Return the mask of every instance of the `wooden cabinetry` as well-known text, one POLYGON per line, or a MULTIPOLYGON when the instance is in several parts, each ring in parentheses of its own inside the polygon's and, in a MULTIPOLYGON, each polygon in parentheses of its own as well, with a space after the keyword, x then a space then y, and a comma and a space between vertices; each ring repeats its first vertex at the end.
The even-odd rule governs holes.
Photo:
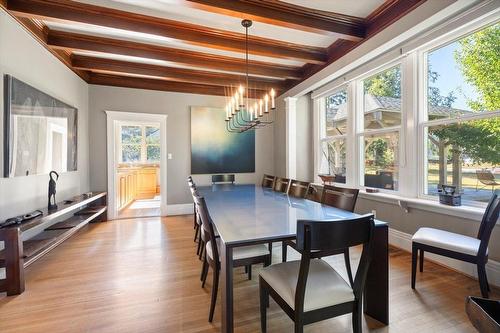
POLYGON ((137 198, 151 198, 155 196, 156 192, 157 181, 157 177, 156 173, 157 168, 143 168, 138 170, 137 181, 137 198))
POLYGON ((130 203, 136 198, 137 190, 137 170, 120 170, 118 174, 118 199, 117 201, 119 210, 125 207, 130 203))
POLYGON ((117 183, 118 188, 117 191, 118 199, 117 197, 118 210, 125 208, 128 205, 135 199, 142 199, 153 198, 157 192, 157 167, 135 167, 133 168, 120 168, 118 172, 117 183))

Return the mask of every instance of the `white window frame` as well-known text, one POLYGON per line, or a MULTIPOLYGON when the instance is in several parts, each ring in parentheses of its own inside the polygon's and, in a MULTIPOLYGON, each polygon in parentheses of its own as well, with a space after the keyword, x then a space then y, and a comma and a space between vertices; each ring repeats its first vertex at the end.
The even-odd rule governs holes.
POLYGON ((356 167, 357 175, 357 180, 356 185, 361 189, 370 188, 364 185, 364 162, 363 137, 368 136, 397 132, 399 137, 398 144, 398 160, 394 162, 397 163, 398 175, 398 185, 397 189, 392 190, 377 188, 379 192, 391 194, 397 194, 401 192, 401 163, 404 152, 403 148, 405 144, 404 129, 406 122, 406 113, 404 87, 404 81, 406 76, 405 71, 405 65, 403 59, 399 58, 381 66, 377 67, 364 73, 363 75, 358 77, 354 83, 356 88, 355 127, 355 141, 357 149, 357 163, 356 167), (398 66, 400 67, 401 75, 401 122, 399 126, 395 126, 379 129, 364 129, 364 90, 363 81, 373 76, 398 66))
MULTIPOLYGON (((496 19, 478 22, 456 30, 449 34, 441 36, 414 51, 416 55, 418 64, 418 81, 417 79, 419 104, 418 113, 418 132, 417 136, 418 158, 418 190, 417 197, 421 199, 436 201, 440 199, 436 196, 430 195, 425 193, 427 189, 427 150, 425 133, 425 129, 433 126, 446 125, 496 117, 500 117, 500 110, 483 112, 470 115, 439 119, 432 120, 428 120, 428 104, 427 100, 428 96, 428 65, 427 54, 433 51, 442 48, 491 25, 500 23, 500 19, 496 19)), ((474 207, 485 207, 488 203, 476 201, 468 200, 462 202, 462 205, 474 207)))
MULTIPOLYGON (((160 162, 160 160, 156 161, 147 161, 147 146, 156 146, 161 147, 161 144, 146 144, 146 127, 157 127, 159 130, 160 128, 159 124, 149 123, 139 123, 141 124, 130 122, 120 122, 119 127, 117 142, 118 146, 118 160, 120 164, 133 164, 131 165, 140 164, 156 164, 160 162), (122 146, 121 135, 123 127, 141 127, 141 144, 129 144, 132 145, 140 145, 141 147, 140 161, 134 162, 127 162, 123 161, 122 146)), ((129 145, 128 143, 124 145, 129 145)))
MULTIPOLYGON (((326 107, 325 97, 330 95, 347 86, 348 94, 348 125, 347 138, 346 184, 337 185, 367 189, 360 185, 362 155, 360 137, 360 124, 359 117, 364 114, 358 110, 363 107, 362 91, 359 87, 359 81, 401 63, 401 113, 401 124, 399 128, 399 179, 398 190, 390 190, 378 189, 380 193, 374 194, 361 192, 363 196, 384 202, 406 202, 415 207, 478 220, 482 217, 486 203, 470 201, 463 202, 461 207, 453 207, 440 205, 436 196, 423 195, 426 180, 424 160, 426 160, 424 134, 425 127, 456 122, 458 120, 467 121, 500 116, 500 110, 451 119, 443 119, 424 122, 427 109, 427 67, 423 56, 425 52, 446 45, 493 24, 500 22, 500 10, 492 0, 479 5, 457 16, 454 20, 448 21, 409 41, 345 73, 338 76, 332 81, 313 91, 311 95, 314 108, 313 118, 314 134, 313 138, 315 155, 314 180, 320 182, 318 176, 321 154, 321 129, 323 118, 322 113, 326 107)), ((379 131, 392 131, 390 128, 379 131)))
MULTIPOLYGON (((322 107, 318 110, 319 112, 319 143, 316 148, 318 151, 318 164, 317 168, 316 173, 320 172, 321 163, 323 158, 323 151, 322 147, 324 143, 331 142, 337 140, 345 140, 345 144, 348 145, 348 139, 350 132, 350 119, 352 118, 350 112, 350 105, 352 97, 350 95, 349 84, 341 84, 341 85, 332 90, 328 92, 328 94, 321 98, 322 107), (330 136, 326 135, 326 102, 328 97, 336 94, 342 91, 345 91, 347 96, 347 117, 346 119, 347 129, 346 133, 330 136)), ((346 145, 346 183, 342 183, 334 182, 334 184, 344 186, 348 184, 348 167, 347 161, 351 158, 348 157, 354 156, 350 154, 346 145)))

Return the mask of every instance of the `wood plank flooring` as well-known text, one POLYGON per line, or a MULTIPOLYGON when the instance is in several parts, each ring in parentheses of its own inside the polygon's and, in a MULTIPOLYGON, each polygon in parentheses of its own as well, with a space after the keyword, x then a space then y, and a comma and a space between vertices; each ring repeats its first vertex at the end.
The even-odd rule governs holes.
MULTIPOLYGON (((0 293, 0 333, 77 332, 220 332, 220 309, 218 306, 213 325, 207 321, 210 298, 211 272, 208 278, 206 288, 202 289, 199 280, 201 262, 195 256, 195 246, 193 242, 192 216, 134 219, 91 224, 26 270, 26 293, 11 298, 0 293)), ((410 254, 391 248, 390 271, 390 326, 384 327, 366 317, 365 331, 382 332, 474 332, 464 312, 465 295, 479 295, 478 283, 472 279, 432 263, 426 262, 425 271, 417 276, 417 292, 410 289, 410 254)), ((256 266, 253 281, 248 281, 242 269, 235 271, 235 318, 236 332, 259 332, 258 287, 258 270, 256 266)), ((351 332, 351 316, 344 316, 307 326, 305 331, 310 333, 351 332)), ((268 332, 291 332, 293 327, 291 322, 272 300, 268 316, 268 332)), ((344 273, 343 256, 329 258, 330 263, 344 273)), ((353 269, 357 266, 360 251, 352 251, 353 269)), ((281 257, 278 249, 272 261, 279 262, 281 257)), ((500 298, 499 290, 493 290, 493 297, 500 298)))

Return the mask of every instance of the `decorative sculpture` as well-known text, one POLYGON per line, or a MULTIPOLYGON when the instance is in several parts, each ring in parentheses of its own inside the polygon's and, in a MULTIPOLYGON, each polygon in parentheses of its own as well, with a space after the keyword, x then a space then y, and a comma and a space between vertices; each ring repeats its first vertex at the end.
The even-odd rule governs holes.
POLYGON ((48 211, 52 210, 57 209, 56 198, 55 199, 56 189, 56 180, 58 180, 59 176, 57 172, 52 170, 49 174, 50 179, 49 183, 48 192, 48 211), (52 174, 55 174, 56 178, 57 179, 54 179, 52 174))

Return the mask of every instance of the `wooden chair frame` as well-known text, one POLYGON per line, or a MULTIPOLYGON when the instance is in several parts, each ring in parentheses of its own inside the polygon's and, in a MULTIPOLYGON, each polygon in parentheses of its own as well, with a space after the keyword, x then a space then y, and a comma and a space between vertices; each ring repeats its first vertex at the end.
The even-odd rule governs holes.
POLYGON ((309 182, 299 181, 294 179, 290 181, 290 183, 288 191, 288 195, 291 196, 301 198, 305 198, 308 192, 310 184, 309 182))
POLYGON ((302 254, 295 296, 295 304, 293 309, 288 304, 261 276, 259 280, 260 291, 261 331, 265 333, 267 329, 266 315, 270 296, 275 300, 295 324, 295 333, 302 333, 304 325, 349 313, 353 313, 352 319, 353 329, 355 333, 362 332, 362 297, 373 249, 374 218, 371 214, 348 220, 328 221, 307 221, 301 220, 297 221, 297 247, 302 254), (355 300, 316 310, 304 312, 304 304, 307 281, 309 271, 310 261, 318 256, 326 256, 328 253, 363 244, 363 250, 353 286, 355 300))
POLYGON ((483 216, 477 236, 480 241, 480 245, 476 256, 423 244, 416 242, 412 242, 412 264, 411 287, 415 290, 416 277, 417 255, 419 256, 419 271, 423 273, 424 259, 424 252, 431 252, 443 256, 475 264, 477 269, 481 293, 484 298, 488 298, 488 293, 490 290, 486 273, 485 266, 488 260, 487 250, 490 237, 493 229, 499 217, 500 207, 500 190, 496 190, 490 200, 483 216))
MULTIPOLYGON (((211 258, 204 251, 202 271, 201 274, 202 287, 204 287, 209 267, 213 268, 213 278, 211 302, 209 314, 209 322, 212 322, 216 303, 218 288, 219 278, 221 267, 219 254, 217 244, 217 237, 215 233, 213 222, 211 218, 204 198, 195 192, 193 196, 204 232, 201 232, 203 244, 206 244, 210 241, 213 257, 211 258)), ((233 260, 233 267, 239 267, 244 266, 246 269, 248 274, 248 278, 251 279, 251 265, 263 263, 265 267, 271 265, 272 253, 272 247, 270 242, 269 245, 269 253, 270 254, 241 259, 233 260)))
MULTIPOLYGON (((355 189, 337 187, 329 185, 324 185, 321 197, 321 203, 341 209, 353 212, 355 207, 359 190, 355 189)), ((327 256, 343 254, 349 281, 352 287, 354 282, 350 262, 349 248, 338 250, 338 249, 327 254, 327 256)), ((287 245, 297 251, 296 244, 293 240, 282 241, 282 261, 287 262, 287 245)), ((313 254, 313 258, 321 258, 317 253, 313 254)))
POLYGON ((288 193, 288 191, 290 184, 290 179, 286 178, 277 177, 275 180, 273 187, 274 192, 288 193))
POLYGON ((261 186, 265 188, 274 188, 275 180, 276 182, 276 177, 271 175, 264 174, 263 177, 261 186))

